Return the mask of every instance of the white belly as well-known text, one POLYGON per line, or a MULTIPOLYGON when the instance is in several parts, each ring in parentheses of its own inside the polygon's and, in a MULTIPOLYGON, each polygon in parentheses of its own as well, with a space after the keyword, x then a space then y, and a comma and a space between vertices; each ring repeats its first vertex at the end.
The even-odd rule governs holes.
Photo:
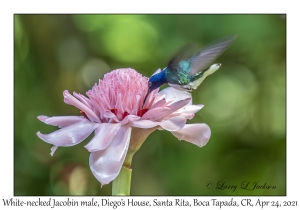
POLYGON ((203 76, 197 80, 193 81, 186 85, 182 85, 170 84, 168 84, 172 87, 179 90, 189 91, 190 92, 194 90, 203 82, 205 78, 213 73, 217 70, 218 70, 221 65, 222 64, 213 64, 213 66, 212 64, 208 70, 204 72, 203 76))

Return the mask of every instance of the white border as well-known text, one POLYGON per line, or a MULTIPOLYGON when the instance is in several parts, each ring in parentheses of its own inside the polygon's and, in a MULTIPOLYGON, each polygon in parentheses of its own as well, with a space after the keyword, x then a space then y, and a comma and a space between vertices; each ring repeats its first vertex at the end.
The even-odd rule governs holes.
MULTIPOLYGON (((300 118, 299 113, 300 102, 299 101, 299 87, 300 79, 298 62, 299 58, 298 52, 300 48, 299 43, 299 13, 296 1, 262 1, 255 0, 242 2, 237 0, 233 1, 170 1, 163 2, 155 0, 151 2, 126 0, 122 1, 69 1, 56 0, 54 1, 4 1, 0 1, 1 15, 0 21, 1 29, 0 43, 1 49, 1 72, 0 70, 2 104, 1 102, 2 117, 0 129, 1 129, 1 144, 2 148, 0 161, 1 168, 0 191, 1 207, 3 204, 2 198, 13 198, 13 96, 13 13, 198 13, 212 13, 216 14, 221 13, 236 13, 240 14, 245 13, 287 13, 287 102, 287 197, 261 197, 262 200, 300 200, 297 195, 300 189, 300 185, 298 180, 299 170, 299 127, 298 122, 300 118)), ((136 197, 135 199, 152 201, 154 197, 136 197)), ((38 199, 38 197, 17 197, 26 200, 33 200, 38 199)), ((214 197, 219 200, 230 200, 230 197, 214 197)), ((234 197, 235 200, 240 200, 244 197, 234 197)), ((202 197, 203 200, 212 199, 209 197, 202 197)), ((85 198, 77 197, 78 201, 85 198)), ((193 199, 193 197, 184 197, 187 199, 193 199)), ((251 197, 253 200, 260 197, 251 197)), ((67 197, 55 197, 64 199, 67 197)), ((21 209, 32 209, 29 207, 21 209)), ((49 197, 42 197, 46 200, 49 197)), ((172 207, 175 209, 180 207, 172 207)))

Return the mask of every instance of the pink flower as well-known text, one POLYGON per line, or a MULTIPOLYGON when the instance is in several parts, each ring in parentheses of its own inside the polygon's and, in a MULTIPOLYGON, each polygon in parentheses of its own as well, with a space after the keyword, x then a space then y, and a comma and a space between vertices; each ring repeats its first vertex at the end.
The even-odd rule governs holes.
POLYGON ((134 154, 138 149, 150 133, 157 129, 164 129, 169 131, 180 140, 184 140, 201 147, 207 143, 210 137, 211 132, 209 126, 205 124, 186 124, 186 120, 194 118, 194 113, 201 109, 204 105, 192 105, 192 101, 190 93, 180 91, 170 87, 158 92, 158 89, 151 92, 147 99, 143 109, 142 106, 143 101, 148 89, 148 78, 143 76, 134 70, 129 69, 118 69, 106 74, 102 80, 86 93, 88 97, 74 92, 72 96, 68 91, 63 91, 64 102, 74 106, 81 110, 82 116, 59 116, 55 117, 39 116, 38 119, 47 124, 60 127, 60 129, 49 134, 44 134, 37 132, 38 137, 48 143, 54 145, 51 150, 51 156, 59 146, 72 146, 81 142, 85 139, 95 130, 95 135, 85 147, 90 153, 90 168, 94 175, 102 185, 108 184, 118 176, 125 159, 126 155, 130 153, 134 154))

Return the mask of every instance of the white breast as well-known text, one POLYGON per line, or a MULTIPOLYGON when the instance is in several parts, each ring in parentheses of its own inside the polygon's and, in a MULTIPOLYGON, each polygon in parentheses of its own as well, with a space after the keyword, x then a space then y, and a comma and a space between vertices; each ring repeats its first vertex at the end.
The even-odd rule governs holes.
POLYGON ((189 86, 193 89, 197 89, 198 86, 203 82, 206 77, 210 75, 216 71, 220 68, 221 64, 219 63, 220 64, 215 64, 211 65, 209 69, 208 70, 204 72, 203 76, 197 80, 196 80, 193 82, 189 83, 189 86))
POLYGON ((204 72, 203 76, 197 80, 196 80, 193 82, 188 83, 190 84, 184 85, 170 84, 168 85, 178 90, 187 91, 191 92, 192 91, 196 89, 202 83, 206 77, 210 75, 220 68, 221 64, 219 63, 220 64, 215 64, 211 65, 209 69, 208 70, 204 72))

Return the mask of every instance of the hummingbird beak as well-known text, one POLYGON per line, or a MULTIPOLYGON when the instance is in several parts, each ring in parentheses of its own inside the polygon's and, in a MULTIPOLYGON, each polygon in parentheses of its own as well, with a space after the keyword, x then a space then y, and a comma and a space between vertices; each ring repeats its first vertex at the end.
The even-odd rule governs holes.
POLYGON ((142 107, 143 108, 146 100, 148 96, 152 91, 151 92, 150 88, 148 88, 148 91, 144 99, 142 107))

